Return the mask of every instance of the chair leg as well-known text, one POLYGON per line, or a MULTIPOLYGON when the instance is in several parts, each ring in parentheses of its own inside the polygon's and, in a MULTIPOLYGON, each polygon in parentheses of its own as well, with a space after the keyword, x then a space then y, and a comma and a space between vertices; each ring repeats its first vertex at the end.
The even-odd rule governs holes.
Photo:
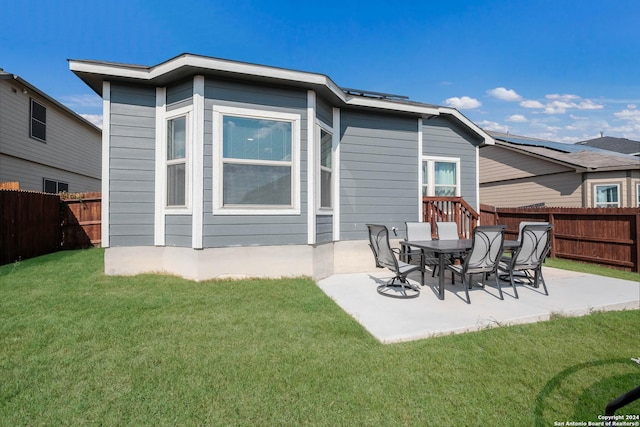
POLYGON ((510 269, 509 274, 510 282, 512 287, 514 291, 515 297, 516 299, 520 299, 519 298, 516 287, 515 282, 513 275, 513 271, 514 270, 510 269))
POLYGON ((467 299, 467 303, 469 304, 471 303, 470 298, 469 292, 470 284, 469 286, 466 282, 465 275, 463 274, 461 275, 462 281, 463 287, 464 287, 467 299))
POLYGON ((500 283, 499 282, 498 272, 496 270, 495 275, 495 281, 499 291, 500 299, 503 300, 504 300, 503 292, 502 292, 500 283))
POLYGON ((536 270, 536 282, 538 279, 538 277, 543 286, 545 293, 545 295, 549 295, 544 278, 542 274, 541 268, 541 266, 539 270, 536 270))

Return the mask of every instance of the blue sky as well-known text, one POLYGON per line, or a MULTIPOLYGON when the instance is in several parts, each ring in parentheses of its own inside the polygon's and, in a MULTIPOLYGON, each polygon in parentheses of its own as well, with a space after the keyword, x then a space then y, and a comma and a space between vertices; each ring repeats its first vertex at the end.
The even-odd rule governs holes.
POLYGON ((69 70, 67 59, 90 59, 152 66, 185 52, 202 55, 326 74, 340 86, 409 96, 414 101, 455 107, 484 129, 571 143, 604 135, 640 140, 640 1, 635 0, 383 1, 184 0, 180 2, 155 0, 24 0, 17 2, 0 1, 0 68, 18 75, 77 112, 98 123, 101 119, 101 100, 69 70))

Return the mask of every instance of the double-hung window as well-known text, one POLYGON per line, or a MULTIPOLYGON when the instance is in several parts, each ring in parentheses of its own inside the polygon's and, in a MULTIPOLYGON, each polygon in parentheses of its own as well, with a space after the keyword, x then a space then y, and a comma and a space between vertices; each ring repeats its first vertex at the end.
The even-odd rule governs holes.
POLYGON ((320 204, 319 206, 321 210, 328 210, 332 208, 332 145, 333 135, 320 126, 318 126, 319 132, 319 182, 320 204))
POLYGON ((300 115, 240 108, 215 106, 214 111, 214 145, 219 148, 217 160, 214 154, 214 170, 218 171, 217 186, 214 182, 214 211, 219 214, 268 214, 299 213, 299 177, 297 163, 299 156, 300 115))
POLYGON ((422 165, 422 195, 432 197, 449 197, 460 196, 460 160, 456 158, 430 158, 424 157, 422 165))
POLYGON ((188 114, 167 119, 166 172, 166 206, 169 208, 186 208, 188 205, 188 178, 189 174, 188 165, 189 146, 188 142, 189 138, 188 114))
POLYGON ((619 184, 604 184, 602 185, 594 185, 594 193, 595 207, 599 208, 608 207, 620 207, 619 196, 619 184))
POLYGON ((31 99, 30 106, 30 136, 41 141, 46 142, 46 107, 33 99, 31 99))

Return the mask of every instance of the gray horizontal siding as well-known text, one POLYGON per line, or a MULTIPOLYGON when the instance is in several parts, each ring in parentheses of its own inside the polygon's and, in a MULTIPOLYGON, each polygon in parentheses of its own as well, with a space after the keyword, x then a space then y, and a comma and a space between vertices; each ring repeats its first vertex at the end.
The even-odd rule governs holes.
POLYGON ((333 241, 333 216, 329 215, 316 215, 316 243, 327 243, 333 241))
POLYGON ((329 126, 333 126, 333 106, 329 103, 323 99, 318 97, 316 101, 316 114, 317 118, 325 124, 329 126))
POLYGON ((165 244, 168 246, 191 247, 192 243, 192 217, 189 215, 167 215, 165 218, 165 244))
POLYGON ((135 246, 154 245, 155 171, 155 89, 112 84, 110 126, 111 139, 110 144, 110 246, 135 246))
POLYGON ((193 95, 193 80, 189 80, 173 85, 166 87, 166 99, 168 111, 179 106, 177 105, 184 103, 185 101, 189 104, 191 103, 191 99, 193 95))
POLYGON ((39 191, 43 191, 43 178, 68 183, 68 192, 92 192, 101 191, 101 181, 100 179, 77 174, 64 170, 44 165, 13 157, 0 154, 0 182, 19 182, 20 188, 24 190, 39 191))
POLYGON ((306 244, 307 240, 306 216, 307 204, 307 166, 306 162, 307 152, 307 122, 306 118, 307 94, 306 90, 295 90, 207 79, 205 85, 204 185, 204 216, 203 243, 204 247, 217 247, 247 245, 271 245, 306 244), (217 165, 212 165, 213 139, 212 109, 214 105, 220 105, 299 114, 301 118, 300 174, 301 178, 300 193, 301 215, 266 215, 262 216, 244 215, 233 216, 221 215, 213 215, 213 177, 217 175, 217 165))
POLYGON ((416 220, 418 213, 418 147, 417 118, 342 110, 341 115, 340 168, 341 240, 358 240, 367 238, 366 223, 378 223, 393 227, 404 228, 404 222, 416 220))
POLYGON ((84 121, 34 92, 30 91, 26 94, 22 92, 22 86, 11 80, 0 79, 0 153, 23 160, 22 169, 16 170, 7 163, 5 171, 0 171, 7 180, 20 182, 23 189, 42 191, 43 177, 68 182, 70 191, 95 191, 94 182, 101 179, 101 132, 84 121), (30 121, 30 101, 31 97, 46 108, 46 142, 29 137, 30 121), (42 174, 43 168, 49 168, 46 176, 42 174))
POLYGON ((478 138, 471 135, 467 132, 463 130, 461 126, 455 122, 442 118, 437 117, 432 119, 423 121, 423 156, 428 156, 451 157, 460 159, 461 179, 460 185, 461 195, 472 207, 476 207, 479 199, 476 180, 477 174, 477 165, 476 158, 478 151, 477 147, 481 142, 478 138))

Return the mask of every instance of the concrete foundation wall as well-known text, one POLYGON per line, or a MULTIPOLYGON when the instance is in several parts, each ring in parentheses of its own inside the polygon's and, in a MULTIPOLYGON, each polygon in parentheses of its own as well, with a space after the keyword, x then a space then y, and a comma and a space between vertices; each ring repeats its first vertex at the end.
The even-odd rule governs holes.
POLYGON ((364 272, 375 270, 375 263, 367 241, 345 241, 312 246, 306 245, 263 246, 212 248, 197 250, 179 247, 111 247, 105 249, 105 275, 134 275, 146 273, 157 273, 178 275, 187 279, 198 281, 220 278, 236 278, 259 277, 272 278, 306 276, 318 280, 337 273, 364 272))

